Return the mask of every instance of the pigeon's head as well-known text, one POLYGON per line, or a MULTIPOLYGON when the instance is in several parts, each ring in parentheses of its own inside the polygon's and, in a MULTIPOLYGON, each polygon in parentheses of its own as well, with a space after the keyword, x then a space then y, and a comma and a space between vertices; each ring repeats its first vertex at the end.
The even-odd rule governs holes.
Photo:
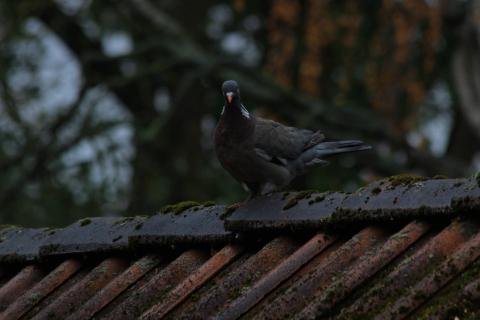
POLYGON ((228 80, 223 83, 222 88, 223 95, 225 98, 227 105, 231 105, 234 101, 238 101, 240 98, 240 90, 236 81, 232 80, 228 80))

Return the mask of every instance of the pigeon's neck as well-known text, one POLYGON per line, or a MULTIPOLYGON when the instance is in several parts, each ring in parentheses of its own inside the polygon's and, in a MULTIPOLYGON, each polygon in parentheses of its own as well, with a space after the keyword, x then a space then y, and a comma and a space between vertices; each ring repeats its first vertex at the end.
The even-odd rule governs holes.
POLYGON ((252 121, 252 117, 248 111, 243 105, 240 100, 234 100, 231 105, 227 105, 223 107, 222 113, 222 117, 224 117, 226 121, 234 123, 238 122, 242 123, 246 123, 252 121))
POLYGON ((224 106, 222 113, 222 118, 226 129, 232 134, 242 136, 251 134, 253 130, 254 126, 254 118, 242 104, 241 101, 235 101, 230 105, 224 106))

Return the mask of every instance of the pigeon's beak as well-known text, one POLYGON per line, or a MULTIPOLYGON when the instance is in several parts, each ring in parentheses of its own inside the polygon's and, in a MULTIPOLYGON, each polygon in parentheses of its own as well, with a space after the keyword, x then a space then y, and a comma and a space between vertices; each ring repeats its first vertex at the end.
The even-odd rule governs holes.
POLYGON ((233 99, 233 92, 227 92, 226 95, 226 99, 227 97, 228 104, 232 104, 231 103, 233 99))

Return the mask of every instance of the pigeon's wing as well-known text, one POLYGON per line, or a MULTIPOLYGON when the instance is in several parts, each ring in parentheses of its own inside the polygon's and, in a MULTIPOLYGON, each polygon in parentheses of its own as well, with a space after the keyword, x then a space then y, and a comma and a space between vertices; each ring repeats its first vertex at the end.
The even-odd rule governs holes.
POLYGON ((255 150, 258 155, 268 161, 281 163, 298 158, 303 151, 319 143, 324 140, 323 134, 309 130, 290 127, 281 124, 274 121, 260 118, 256 118, 255 135, 254 134, 255 144, 255 150))

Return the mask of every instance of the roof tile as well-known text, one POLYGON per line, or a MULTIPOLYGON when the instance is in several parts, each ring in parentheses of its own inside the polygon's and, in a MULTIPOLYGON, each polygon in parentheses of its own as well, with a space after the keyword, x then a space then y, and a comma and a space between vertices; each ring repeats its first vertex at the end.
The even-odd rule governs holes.
POLYGON ((480 197, 479 188, 475 179, 449 179, 417 180, 405 181, 397 185, 395 183, 395 177, 372 183, 354 193, 347 196, 331 218, 338 223, 343 221, 348 222, 383 220, 420 218, 426 216, 447 215, 451 216, 457 212, 460 205, 470 208, 478 207, 480 203, 475 201, 475 197, 480 197))
POLYGON ((271 230, 281 231, 308 230, 316 230, 325 224, 325 220, 334 213, 346 195, 338 192, 332 193, 322 193, 305 191, 303 192, 292 192, 276 193, 269 195, 256 198, 241 206, 226 218, 225 225, 227 229, 237 232, 271 230))
POLYGON ((376 316, 375 319, 401 319, 413 311, 426 300, 440 289, 452 279, 459 274, 480 256, 480 231, 465 243, 436 269, 411 288, 406 295, 399 298, 393 305, 376 316))
POLYGON ((77 320, 90 318, 107 305, 131 285, 137 281, 153 268, 159 264, 161 260, 160 256, 152 255, 147 255, 138 260, 120 275, 114 279, 103 288, 99 292, 93 296, 78 310, 70 315, 66 320, 77 320))
POLYGON ((340 301, 344 299, 356 288, 367 280, 405 250, 427 232, 430 228, 429 224, 424 222, 415 221, 410 223, 401 230, 393 235, 381 246, 366 254, 359 259, 359 261, 349 268, 324 290, 315 294, 315 297, 311 303, 294 317, 298 319, 314 319, 324 316, 340 301))
POLYGON ((467 221, 461 221, 457 220, 452 223, 429 239, 424 245, 419 248, 410 256, 406 258, 378 282, 370 286, 368 290, 351 305, 343 309, 339 317, 341 319, 350 319, 354 316, 364 315, 366 316, 384 307, 390 300, 402 295, 407 287, 412 285, 423 277, 426 271, 441 262, 469 238, 477 230, 467 221))
POLYGON ((265 230, 286 231, 302 230, 303 231, 330 228, 344 228, 361 223, 365 224, 376 221, 405 221, 412 219, 439 215, 449 217, 457 215, 459 210, 473 212, 480 209, 480 186, 476 178, 452 179, 436 179, 426 180, 422 178, 406 176, 400 176, 374 182, 351 194, 336 192, 319 193, 310 191, 275 193, 254 199, 242 205, 227 217, 225 223, 227 229, 236 232, 260 232, 265 230))
POLYGON ((119 305, 109 312, 104 318, 113 320, 125 318, 135 318, 139 316, 156 301, 161 301, 168 293, 173 288, 180 283, 201 266, 208 259, 208 255, 204 252, 199 250, 188 250, 183 253, 159 272, 153 275, 148 282, 135 291, 130 293, 128 297, 119 305))
POLYGON ((14 301, 37 282, 43 278, 45 271, 40 266, 34 265, 28 265, 19 272, 5 284, 1 287, 0 292, 0 311, 4 310, 14 301))
POLYGON ((56 231, 53 229, 36 229, 28 228, 8 227, 0 231, 0 262, 19 262, 32 261, 38 258, 41 244, 47 239, 51 237, 56 231))
POLYGON ((70 259, 63 262, 32 288, 10 305, 2 314, 2 318, 6 320, 13 319, 18 319, 21 317, 40 301, 62 284, 81 268, 81 264, 78 260, 70 259))
POLYGON ((224 222, 222 218, 225 210, 224 206, 196 206, 178 213, 160 213, 150 217, 139 226, 134 234, 130 236, 129 240, 135 245, 180 245, 214 243, 224 243, 232 239, 233 235, 224 229, 224 222))
POLYGON ((252 318, 259 313, 261 313, 270 306, 274 306, 274 301, 283 295, 291 287, 303 279, 309 274, 323 265, 324 261, 340 248, 346 241, 346 239, 342 237, 334 242, 306 264, 298 271, 276 288, 272 291, 260 301, 243 316, 248 319, 252 318))
POLYGON ((369 249, 373 248, 385 240, 388 235, 388 231, 378 227, 367 227, 358 233, 348 241, 343 244, 335 251, 327 257, 315 268, 299 279, 294 283, 273 301, 265 306, 252 317, 254 319, 262 319, 266 318, 281 319, 289 317, 295 314, 303 308, 307 303, 306 296, 311 296, 318 291, 327 287, 340 272, 349 266, 369 249))
POLYGON ((127 267, 127 261, 115 257, 111 257, 104 260, 79 282, 77 283, 53 302, 31 319, 45 319, 49 318, 64 319, 73 312, 89 298, 97 292, 127 267))
POLYGON ((103 217, 99 218, 87 218, 79 221, 63 229, 58 230, 40 245, 40 256, 62 255, 76 253, 83 253, 122 250, 128 249, 128 237, 136 231, 137 226, 145 220, 145 217, 130 217, 124 218, 103 217))
POLYGON ((140 319, 156 319, 164 317, 169 312, 179 304, 186 299, 188 295, 200 287, 224 267, 231 262, 243 251, 243 247, 236 245, 227 245, 218 252, 200 267, 168 293, 162 300, 161 302, 153 306, 140 317, 140 319))
POLYGON ((274 239, 263 246, 260 250, 256 251, 256 246, 251 245, 249 250, 239 257, 235 263, 228 267, 197 293, 189 299, 189 303, 183 305, 172 312, 168 318, 175 319, 188 318, 189 315, 194 314, 207 318, 214 316, 233 300, 238 297, 257 281, 264 275, 271 270, 280 262, 287 257, 298 248, 298 243, 286 237, 280 237, 274 239))
POLYGON ((472 301, 480 300, 480 276, 475 279, 475 280, 471 282, 464 288, 463 292, 463 296, 472 301))
POLYGON ((475 310, 478 309, 478 298, 477 300, 472 296, 468 296, 465 294, 465 290, 475 278, 479 277, 480 273, 480 261, 477 260, 462 273, 447 284, 437 292, 421 306, 412 313, 410 317, 414 317, 422 319, 441 320, 447 319, 453 315, 454 315, 461 319, 465 319, 469 316, 475 313, 475 310))
POLYGON ((455 317, 477 319, 480 313, 478 282, 480 271, 480 222, 476 221, 480 206, 480 189, 476 178, 431 180, 403 176, 372 184, 352 194, 307 192, 269 195, 244 204, 227 219, 236 236, 223 228, 225 209, 221 206, 171 207, 170 212, 146 218, 108 218, 86 219, 61 230, 8 228, 0 232, 0 300, 4 299, 4 312, 0 314, 0 319, 38 318, 70 316, 70 320, 91 318, 100 319, 159 318, 177 319, 206 318, 231 319, 282 319, 288 317, 346 319, 358 318, 375 319, 442 319, 455 317))
POLYGON ((239 317, 250 309, 279 285, 279 284, 287 279, 334 241, 334 237, 323 234, 317 234, 291 255, 280 263, 266 275, 252 286, 249 290, 234 301, 217 316, 217 319, 235 319, 239 317))

